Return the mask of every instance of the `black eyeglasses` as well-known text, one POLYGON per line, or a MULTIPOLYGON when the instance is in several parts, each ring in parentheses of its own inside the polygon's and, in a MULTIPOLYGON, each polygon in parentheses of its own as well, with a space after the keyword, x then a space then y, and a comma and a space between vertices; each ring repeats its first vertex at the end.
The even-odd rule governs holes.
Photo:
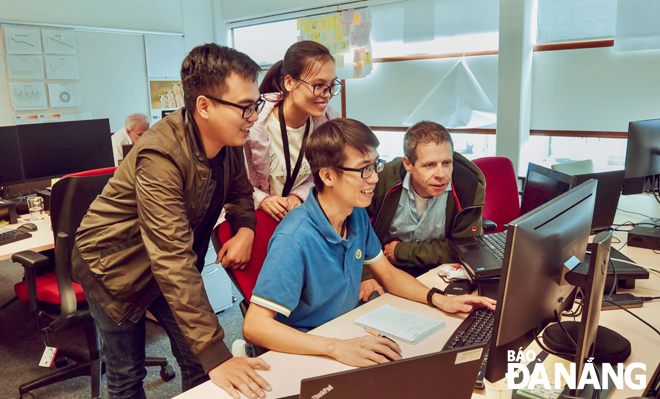
POLYGON ((242 116, 245 119, 249 119, 255 112, 258 114, 261 112, 265 104, 265 100, 261 98, 257 100, 254 104, 246 105, 248 106, 243 106, 206 95, 203 96, 219 103, 241 109, 243 111, 242 116))
POLYGON ((343 85, 339 80, 335 79, 330 85, 322 84, 311 84, 303 80, 298 78, 293 78, 300 81, 312 87, 313 89, 313 94, 318 97, 322 97, 329 93, 332 97, 340 93, 343 87, 343 85))
POLYGON ((374 172, 380 173, 384 169, 385 161, 382 159, 377 159, 376 163, 368 165, 362 168, 356 169, 357 168, 338 167, 336 168, 346 171, 360 172, 362 179, 366 179, 370 177, 374 172))

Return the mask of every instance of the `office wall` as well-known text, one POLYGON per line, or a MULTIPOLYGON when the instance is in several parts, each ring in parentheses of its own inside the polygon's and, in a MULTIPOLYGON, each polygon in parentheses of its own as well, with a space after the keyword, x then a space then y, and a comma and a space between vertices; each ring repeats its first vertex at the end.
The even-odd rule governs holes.
POLYGON ((110 1, 66 0, 49 1, 39 0, 0 0, 0 20, 17 22, 79 26, 85 26, 97 28, 120 29, 166 32, 183 32, 182 7, 182 0, 114 0, 110 1))
POLYGON ((615 52, 612 47, 606 48, 537 52, 533 55, 531 129, 613 131, 627 131, 629 121, 660 118, 660 75, 657 70, 660 65, 660 51, 615 52))
MULTIPOLYGON (((213 17, 219 14, 213 10, 212 0, 119 1, 113 2, 73 0, 54 2, 40 2, 38 7, 35 0, 29 0, 21 2, 0 0, 0 20, 30 22, 40 24, 66 24, 108 29, 100 32, 76 31, 82 102, 82 108, 48 109, 65 113, 91 112, 93 118, 110 118, 111 129, 115 131, 123 127, 125 116, 135 112, 149 113, 149 96, 143 34, 123 34, 118 30, 127 29, 169 32, 180 32, 184 37, 184 53, 200 44, 214 41, 215 28, 213 17)), ((14 112, 9 99, 5 59, 0 61, 0 125, 14 125, 14 112)), ((174 59, 170 69, 179 71, 181 59, 174 59)), ((4 55, 4 40, 1 41, 0 50, 4 55)))

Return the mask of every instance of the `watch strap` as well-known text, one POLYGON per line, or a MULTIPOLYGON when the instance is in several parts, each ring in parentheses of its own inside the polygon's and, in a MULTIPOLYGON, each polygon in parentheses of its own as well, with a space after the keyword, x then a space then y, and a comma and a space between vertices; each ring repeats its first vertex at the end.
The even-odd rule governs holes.
POLYGON ((435 307, 432 300, 434 294, 438 293, 442 295, 445 295, 445 292, 438 288, 434 287, 430 289, 427 295, 427 302, 430 306, 435 307))

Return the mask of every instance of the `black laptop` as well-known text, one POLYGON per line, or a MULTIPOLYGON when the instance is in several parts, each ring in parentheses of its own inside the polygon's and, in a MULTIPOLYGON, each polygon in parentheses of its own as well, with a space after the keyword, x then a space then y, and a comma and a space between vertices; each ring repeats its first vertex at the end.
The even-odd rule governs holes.
MULTIPOLYGON (((461 262, 473 277, 478 278, 499 277, 501 270, 507 231, 481 236, 456 239, 449 239, 450 244, 457 254, 461 262)), ((576 177, 569 175, 538 165, 530 163, 528 169, 521 201, 520 216, 525 214, 566 192, 576 185, 576 177)))
POLYGON ((434 353, 358 369, 305 379, 301 381, 300 395, 295 395, 279 399, 364 399, 368 398, 389 399, 414 398, 423 399, 466 399, 471 398, 486 347, 486 343, 482 344, 434 353))

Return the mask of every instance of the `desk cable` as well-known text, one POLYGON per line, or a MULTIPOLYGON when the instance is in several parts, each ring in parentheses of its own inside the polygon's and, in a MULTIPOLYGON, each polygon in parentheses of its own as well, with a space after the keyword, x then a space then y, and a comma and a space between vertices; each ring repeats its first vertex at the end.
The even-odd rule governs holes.
MULTIPOLYGON (((611 300, 611 295, 613 294, 616 287, 616 282, 612 287, 608 295, 604 300, 609 303, 614 305, 625 311, 645 324, 653 330, 660 336, 660 331, 644 320, 643 319, 622 306, 611 300)), ((617 282, 617 273, 616 268, 614 264, 610 258, 609 262, 613 269, 614 275, 614 281, 617 282)), ((648 299, 651 300, 653 299, 648 299)))

